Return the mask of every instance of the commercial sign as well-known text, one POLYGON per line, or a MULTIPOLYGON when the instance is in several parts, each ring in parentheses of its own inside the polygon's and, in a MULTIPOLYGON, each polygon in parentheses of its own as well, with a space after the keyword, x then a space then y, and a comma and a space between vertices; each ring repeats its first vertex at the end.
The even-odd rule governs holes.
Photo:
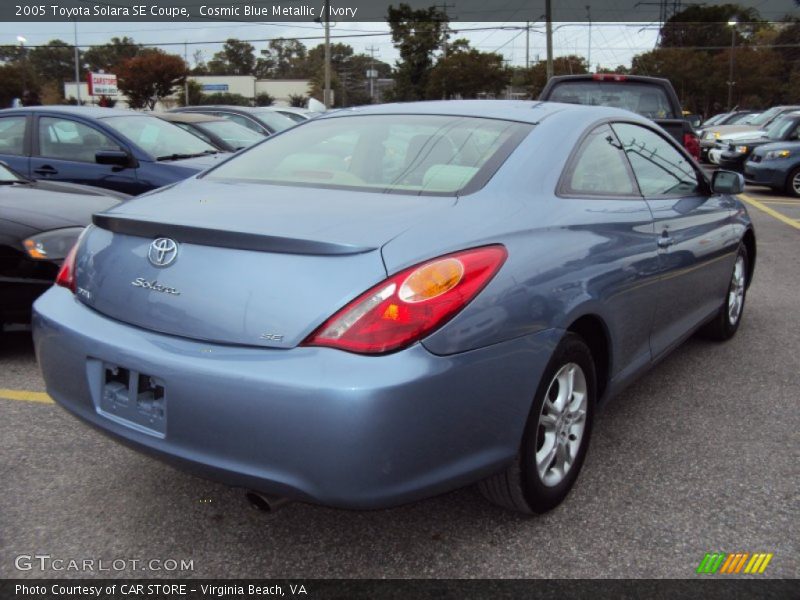
POLYGON ((100 96, 118 96, 117 76, 113 74, 103 73, 97 73, 91 72, 87 74, 88 90, 89 95, 100 96))
POLYGON ((223 91, 227 92, 229 89, 229 84, 202 84, 202 91, 211 91, 218 92, 223 91))

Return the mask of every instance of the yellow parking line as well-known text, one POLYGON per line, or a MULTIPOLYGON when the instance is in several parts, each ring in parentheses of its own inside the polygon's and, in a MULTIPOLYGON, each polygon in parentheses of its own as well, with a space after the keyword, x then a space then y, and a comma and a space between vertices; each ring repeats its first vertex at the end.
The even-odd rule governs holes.
POLYGON ((786 205, 800 206, 800 201, 783 201, 765 200, 760 201, 765 204, 769 204, 786 205))
POLYGON ((45 393, 20 390, 4 389, 0 388, 0 399, 15 400, 49 404, 53 404, 53 400, 45 393))
POLYGON ((755 199, 745 194, 740 194, 739 197, 752 206, 766 213, 784 223, 799 230, 800 230, 800 223, 775 210, 755 199))

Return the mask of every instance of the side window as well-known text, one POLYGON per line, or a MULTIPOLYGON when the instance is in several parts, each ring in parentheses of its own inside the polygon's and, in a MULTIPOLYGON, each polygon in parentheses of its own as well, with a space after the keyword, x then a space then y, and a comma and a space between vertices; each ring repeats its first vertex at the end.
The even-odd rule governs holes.
POLYGON ((95 152, 102 150, 121 150, 120 146, 103 133, 94 128, 79 122, 68 119, 49 117, 41 117, 39 121, 39 155, 43 157, 82 162, 95 162, 95 152))
POLYGON ((642 193, 645 197, 666 196, 682 197, 696 194, 702 189, 693 164, 660 135, 644 127, 626 123, 615 123, 613 127, 630 162, 642 193))
POLYGON ((26 122, 26 116, 9 116, 0 118, 0 154, 17 155, 24 155, 24 142, 26 122))
POLYGON ((629 167, 617 139, 608 125, 603 125, 592 131, 583 141, 563 178, 561 191, 569 195, 639 196, 631 175, 629 167))

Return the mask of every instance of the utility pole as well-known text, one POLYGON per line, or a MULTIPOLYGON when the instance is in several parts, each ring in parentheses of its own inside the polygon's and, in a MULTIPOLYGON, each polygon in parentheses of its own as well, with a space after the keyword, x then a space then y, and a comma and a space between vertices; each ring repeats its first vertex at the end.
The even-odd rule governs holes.
POLYGON ((324 48, 324 102, 326 110, 331 107, 331 59, 330 36, 330 0, 325 0, 324 5, 324 9, 325 13, 324 18, 325 31, 324 48))
POLYGON ((377 76, 377 72, 375 68, 375 54, 379 49, 373 46, 367 47, 366 51, 370 53, 371 58, 370 67, 368 74, 369 88, 369 92, 370 100, 374 102, 374 83, 377 76))
POLYGON ((79 54, 77 28, 77 18, 74 21, 74 68, 75 74, 76 96, 77 103, 80 107, 81 103, 80 77, 79 54))
POLYGON ((189 93, 189 86, 188 71, 189 67, 188 58, 188 44, 186 40, 184 43, 184 60, 186 64, 187 70, 187 74, 185 80, 184 88, 185 98, 185 106, 190 106, 189 93))
POLYGON ((546 9, 545 13, 546 21, 546 41, 547 63, 546 68, 547 80, 553 77, 554 73, 553 63, 552 28, 552 15, 551 0, 546 0, 546 9))
POLYGON ((732 110, 733 102, 734 72, 735 38, 737 21, 735 19, 732 19, 727 22, 731 30, 731 44, 729 68, 728 91, 728 98, 727 107, 729 111, 732 110))
POLYGON ((592 25, 591 16, 590 5, 587 5, 586 8, 587 12, 588 26, 588 43, 587 66, 588 70, 590 73, 592 69, 591 67, 592 63, 591 62, 592 38, 592 25))
POLYGON ((526 44, 525 63, 525 67, 527 70, 530 66, 530 21, 526 21, 526 44))

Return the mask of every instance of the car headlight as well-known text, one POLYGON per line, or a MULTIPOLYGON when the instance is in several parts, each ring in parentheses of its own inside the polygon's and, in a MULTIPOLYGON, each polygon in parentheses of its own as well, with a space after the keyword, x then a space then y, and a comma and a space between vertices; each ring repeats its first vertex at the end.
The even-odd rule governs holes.
POLYGON ((84 227, 72 227, 44 232, 33 236, 24 240, 23 245, 29 257, 35 260, 63 260, 66 256, 84 229, 84 227))
POLYGON ((747 153, 748 149, 748 146, 744 145, 740 145, 742 146, 735 146, 734 150, 738 153, 743 154, 747 153))
POLYGON ((786 149, 779 150, 769 151, 764 155, 764 160, 771 160, 776 159, 787 158, 791 156, 791 150, 786 149))
POLYGON ((713 132, 712 134, 715 139, 719 139, 720 137, 720 132, 713 132))

